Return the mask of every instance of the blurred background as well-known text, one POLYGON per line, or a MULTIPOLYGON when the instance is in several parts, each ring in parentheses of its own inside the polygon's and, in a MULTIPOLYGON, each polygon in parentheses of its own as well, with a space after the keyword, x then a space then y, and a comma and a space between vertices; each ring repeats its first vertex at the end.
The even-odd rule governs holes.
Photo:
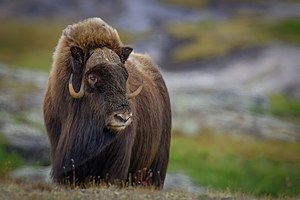
POLYGON ((4 179, 8 177, 21 178, 32 181, 45 180, 49 171, 49 145, 43 123, 42 104, 53 52, 63 29, 68 25, 88 17, 100 17, 119 31, 122 41, 133 46, 136 52, 148 53, 158 64, 163 74, 170 92, 173 114, 173 131, 170 162, 166 188, 178 187, 193 192, 200 192, 207 188, 215 190, 249 193, 254 195, 293 196, 300 196, 300 0, 279 1, 239 0, 96 0, 22 0, 0 0, 0 178, 4 179))

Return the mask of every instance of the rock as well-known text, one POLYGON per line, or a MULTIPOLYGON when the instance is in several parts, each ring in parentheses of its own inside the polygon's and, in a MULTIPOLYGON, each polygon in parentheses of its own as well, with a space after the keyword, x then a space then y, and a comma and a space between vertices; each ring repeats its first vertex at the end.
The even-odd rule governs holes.
POLYGON ((49 143, 47 138, 44 132, 41 132, 33 127, 29 125, 23 124, 6 124, 4 129, 2 130, 6 137, 8 141, 8 145, 7 150, 9 151, 16 152, 20 155, 27 161, 33 163, 38 163, 44 165, 50 164, 49 161, 49 143))
POLYGON ((189 71, 173 72, 164 72, 164 76, 169 90, 171 99, 173 116, 173 128, 181 132, 191 134, 198 134, 203 128, 209 128, 218 133, 224 134, 228 133, 247 134, 265 138, 277 139, 295 141, 300 139, 300 124, 295 121, 288 120, 271 115, 267 113, 257 113, 253 112, 254 107, 265 111, 270 105, 269 95, 275 93, 280 93, 295 97, 300 97, 300 78, 299 80, 300 69, 298 63, 300 63, 300 48, 295 46, 289 45, 273 44, 260 50, 258 55, 250 57, 245 56, 228 59, 223 60, 222 67, 207 65, 203 70, 199 69, 194 69, 189 71))
POLYGON ((189 177, 181 173, 167 173, 165 181, 164 190, 167 191, 179 189, 182 190, 192 193, 198 194, 204 194, 205 192, 205 188, 201 187, 193 182, 189 177))
POLYGON ((50 167, 46 167, 36 166, 35 167, 29 166, 23 166, 11 172, 10 177, 11 178, 16 179, 20 179, 25 181, 36 182, 50 182, 50 167))

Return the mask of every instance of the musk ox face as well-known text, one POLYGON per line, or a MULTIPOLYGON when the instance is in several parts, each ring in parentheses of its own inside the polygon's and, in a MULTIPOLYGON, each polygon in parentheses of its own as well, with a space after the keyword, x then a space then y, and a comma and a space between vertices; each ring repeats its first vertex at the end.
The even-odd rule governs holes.
POLYGON ((86 92, 85 97, 90 98, 97 99, 103 101, 104 114, 106 112, 106 125, 107 127, 118 131, 122 130, 131 123, 132 119, 132 114, 126 94, 126 82, 128 78, 128 73, 123 64, 112 64, 102 63, 88 70, 84 76, 84 81, 86 86, 85 90, 86 92))
POLYGON ((127 92, 126 84, 128 77, 128 73, 124 65, 124 63, 132 50, 125 49, 119 55, 115 52, 106 48, 100 48, 92 49, 85 53, 81 48, 73 47, 71 51, 72 58, 71 62, 72 70, 69 81, 69 88, 70 94, 73 98, 78 99, 84 98, 94 103, 91 105, 97 105, 95 108, 91 107, 91 111, 101 109, 101 113, 105 115, 105 125, 106 127, 115 131, 121 131, 131 124, 133 115, 127 99, 133 98, 141 92, 143 86, 142 85, 134 92, 130 94, 125 93, 127 92), (74 86, 81 82, 79 92, 75 91, 74 86), (127 56, 124 54, 128 53, 127 56))

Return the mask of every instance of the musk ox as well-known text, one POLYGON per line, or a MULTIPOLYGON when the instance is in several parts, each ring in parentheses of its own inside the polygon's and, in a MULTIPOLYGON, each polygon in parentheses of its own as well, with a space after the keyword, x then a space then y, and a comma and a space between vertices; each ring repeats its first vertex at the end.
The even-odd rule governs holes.
POLYGON ((113 184, 116 180, 124 182, 135 179, 143 179, 146 175, 142 175, 140 170, 147 171, 147 183, 159 188, 163 186, 169 158, 171 123, 171 113, 169 95, 164 81, 157 67, 147 55, 134 53, 131 47, 123 45, 116 30, 111 27, 99 18, 90 18, 69 26, 65 28, 55 50, 47 88, 44 101, 44 120, 51 146, 52 179, 57 183, 83 185, 92 180, 98 182, 104 179, 113 184))

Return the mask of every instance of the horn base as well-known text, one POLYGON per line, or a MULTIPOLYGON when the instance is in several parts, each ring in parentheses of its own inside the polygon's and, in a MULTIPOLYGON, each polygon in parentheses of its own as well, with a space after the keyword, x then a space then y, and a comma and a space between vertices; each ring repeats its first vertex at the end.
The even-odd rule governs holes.
POLYGON ((142 90, 144 85, 143 80, 141 84, 134 92, 133 92, 129 94, 126 94, 127 98, 130 99, 131 99, 137 96, 138 95, 139 95, 142 90))
POLYGON ((84 79, 82 78, 81 86, 79 92, 75 92, 72 81, 73 79, 73 73, 71 73, 68 86, 69 92, 72 97, 76 99, 79 99, 83 97, 84 95, 84 79))

